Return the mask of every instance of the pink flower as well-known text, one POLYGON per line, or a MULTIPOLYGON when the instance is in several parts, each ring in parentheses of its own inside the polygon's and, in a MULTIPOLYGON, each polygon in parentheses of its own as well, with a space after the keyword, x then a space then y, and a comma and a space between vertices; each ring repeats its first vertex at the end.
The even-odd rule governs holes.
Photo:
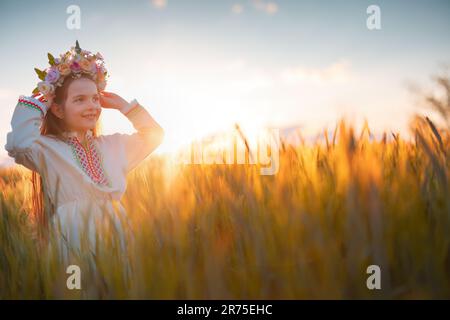
POLYGON ((99 73, 100 73, 104 74, 106 71, 106 70, 103 64, 97 64, 96 66, 98 74, 99 73))
POLYGON ((90 71, 91 69, 91 62, 87 59, 82 59, 79 63, 80 67, 85 71, 90 71))
POLYGON ((81 68, 78 62, 77 61, 73 61, 70 66, 71 70, 76 73, 80 72, 81 70, 81 68))
POLYGON ((45 76, 45 81, 50 83, 54 83, 59 79, 59 75, 60 75, 57 69, 55 68, 50 68, 47 73, 46 78, 45 76))
POLYGON ((95 74, 97 71, 97 66, 94 60, 93 62, 92 60, 91 64, 90 69, 91 67, 90 71, 95 74))
POLYGON ((58 69, 61 75, 65 76, 69 74, 70 74, 71 70, 68 64, 64 63, 58 65, 58 69))

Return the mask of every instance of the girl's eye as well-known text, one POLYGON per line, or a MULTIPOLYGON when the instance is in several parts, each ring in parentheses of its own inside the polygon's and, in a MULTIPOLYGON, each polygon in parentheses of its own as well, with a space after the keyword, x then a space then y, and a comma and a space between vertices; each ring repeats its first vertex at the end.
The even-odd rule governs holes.
POLYGON ((76 101, 74 102, 82 101, 84 99, 80 98, 78 98, 74 100, 76 101))

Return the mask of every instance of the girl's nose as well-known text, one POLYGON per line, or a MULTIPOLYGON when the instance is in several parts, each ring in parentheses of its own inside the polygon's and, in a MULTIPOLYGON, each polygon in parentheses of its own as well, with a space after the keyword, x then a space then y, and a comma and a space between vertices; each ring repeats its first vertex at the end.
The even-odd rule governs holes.
POLYGON ((98 110, 102 109, 101 108, 100 103, 93 101, 91 101, 89 107, 89 109, 98 110))

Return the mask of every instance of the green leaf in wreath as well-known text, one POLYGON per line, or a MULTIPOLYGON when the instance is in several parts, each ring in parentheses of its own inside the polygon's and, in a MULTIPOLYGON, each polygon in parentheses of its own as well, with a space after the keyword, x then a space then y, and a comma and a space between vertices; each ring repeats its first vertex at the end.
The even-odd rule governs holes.
POLYGON ((45 80, 46 72, 40 70, 36 68, 33 70, 35 70, 40 80, 44 81, 45 80))
POLYGON ((51 66, 55 65, 55 60, 53 56, 49 53, 48 52, 48 57, 49 63, 51 66))

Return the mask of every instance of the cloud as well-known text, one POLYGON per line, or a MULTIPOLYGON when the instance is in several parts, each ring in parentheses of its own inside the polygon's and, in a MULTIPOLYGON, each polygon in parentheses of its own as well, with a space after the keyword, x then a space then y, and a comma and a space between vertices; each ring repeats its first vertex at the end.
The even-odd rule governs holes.
POLYGON ((167 6, 168 0, 151 0, 151 2, 153 6, 154 7, 158 9, 163 9, 167 6))
POLYGON ((254 8, 260 11, 262 11, 270 15, 273 15, 278 12, 278 5, 274 2, 266 2, 262 0, 252 0, 252 1, 254 8))
POLYGON ((319 84, 330 83, 345 83, 349 81, 353 76, 351 70, 349 62, 344 60, 341 60, 330 65, 324 68, 309 68, 302 66, 284 69, 281 74, 281 78, 288 84, 295 84, 301 82, 310 82, 319 84))
POLYGON ((244 9, 243 5, 237 3, 232 6, 231 10, 233 14, 237 14, 237 15, 242 13, 244 9))

